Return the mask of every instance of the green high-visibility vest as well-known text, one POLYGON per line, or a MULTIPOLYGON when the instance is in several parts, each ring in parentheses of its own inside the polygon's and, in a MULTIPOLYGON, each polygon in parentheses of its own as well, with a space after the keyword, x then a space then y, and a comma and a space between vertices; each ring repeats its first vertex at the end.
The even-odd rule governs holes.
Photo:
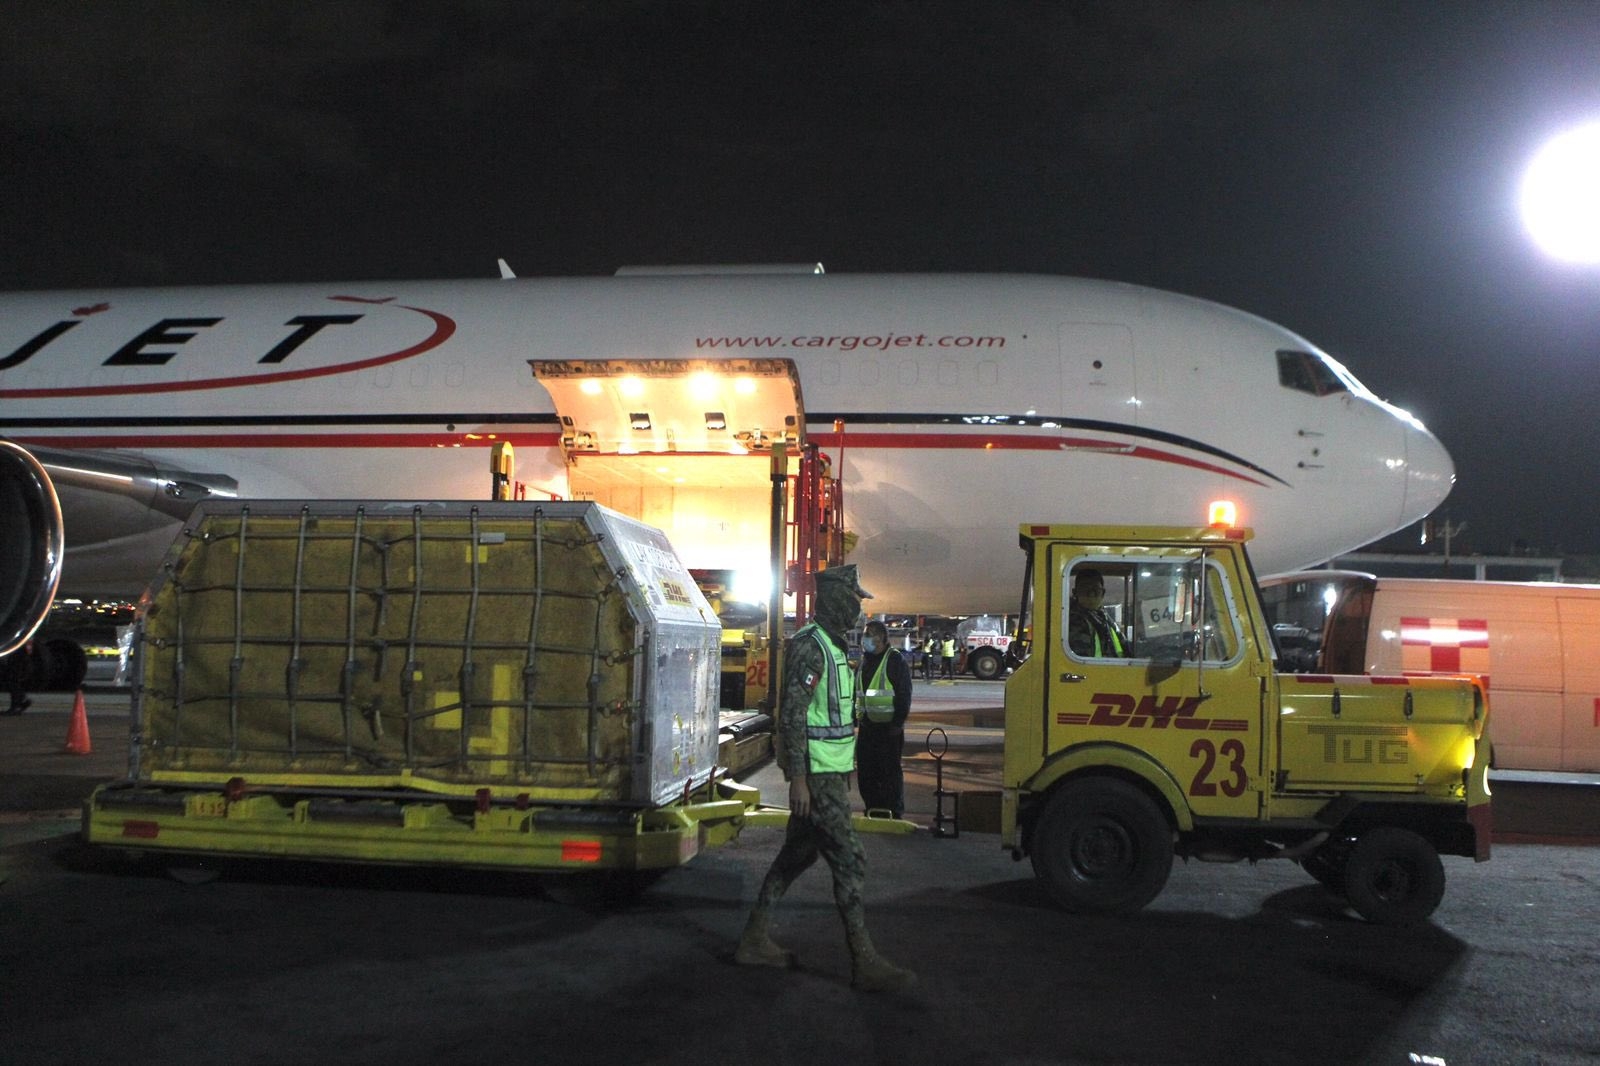
POLYGON ((813 623, 802 628, 795 636, 795 642, 807 638, 815 641, 822 650, 831 667, 825 671, 825 683, 813 687, 807 711, 807 764, 809 773, 848 773, 854 770, 856 681, 844 652, 813 623))
MULTIPOLYGON (((1110 657, 1122 658, 1124 650, 1121 639, 1116 627, 1107 621, 1106 631, 1110 637, 1111 649, 1110 657)), ((1094 656, 1099 657, 1107 655, 1102 646, 1099 629, 1091 620, 1090 628, 1094 638, 1094 656)))
POLYGON ((895 696, 893 688, 886 679, 886 668, 891 652, 885 649, 871 680, 866 683, 862 696, 863 713, 867 720, 880 724, 893 722, 895 712, 894 704, 895 696))

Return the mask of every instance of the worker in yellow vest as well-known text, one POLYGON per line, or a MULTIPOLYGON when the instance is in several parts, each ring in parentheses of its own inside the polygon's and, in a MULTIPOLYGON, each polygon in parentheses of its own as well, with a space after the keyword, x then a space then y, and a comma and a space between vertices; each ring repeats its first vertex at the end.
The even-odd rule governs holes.
POLYGON ((778 763, 789 783, 790 812, 784 843, 765 877, 735 953, 736 963, 793 968, 796 955, 771 941, 771 911, 793 881, 821 856, 832 870, 835 901, 843 921, 852 961, 852 986, 864 991, 903 991, 915 983, 915 975, 880 957, 867 934, 863 900, 866 857, 851 820, 850 779, 855 759, 856 684, 846 653, 847 631, 856 624, 862 599, 871 597, 858 583, 855 565, 841 565, 816 574, 816 620, 797 631, 785 648, 779 717, 778 763))
POLYGON ((883 621, 867 622, 863 632, 860 688, 864 710, 860 720, 857 741, 858 786, 863 803, 868 812, 884 811, 899 819, 904 815, 904 788, 902 759, 905 723, 910 710, 913 684, 910 668, 899 651, 889 646, 887 629, 883 621))
POLYGON ((1098 569, 1082 567, 1075 571, 1069 608, 1068 629, 1068 646, 1075 654, 1087 658, 1094 657, 1124 658, 1126 654, 1122 637, 1103 609, 1106 591, 1103 576, 1098 569))
POLYGON ((956 650, 956 643, 952 633, 947 632, 942 638, 941 647, 941 678, 948 678, 953 680, 954 676, 953 669, 956 650))

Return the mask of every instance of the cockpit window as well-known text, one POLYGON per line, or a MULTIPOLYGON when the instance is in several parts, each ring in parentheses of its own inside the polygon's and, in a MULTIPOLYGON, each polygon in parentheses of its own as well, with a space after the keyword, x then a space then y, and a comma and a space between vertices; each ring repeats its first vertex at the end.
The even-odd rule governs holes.
POLYGON ((1319 397, 1337 393, 1349 391, 1349 386, 1328 362, 1309 352, 1286 350, 1278 350, 1277 356, 1280 385, 1319 397))

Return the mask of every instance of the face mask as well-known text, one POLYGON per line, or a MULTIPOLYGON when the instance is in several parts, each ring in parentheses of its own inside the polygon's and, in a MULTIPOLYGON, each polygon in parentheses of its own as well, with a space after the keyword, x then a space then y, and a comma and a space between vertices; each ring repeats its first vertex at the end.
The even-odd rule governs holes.
POLYGON ((874 654, 878 651, 876 639, 870 637, 864 637, 862 641, 862 647, 864 652, 868 654, 874 654))

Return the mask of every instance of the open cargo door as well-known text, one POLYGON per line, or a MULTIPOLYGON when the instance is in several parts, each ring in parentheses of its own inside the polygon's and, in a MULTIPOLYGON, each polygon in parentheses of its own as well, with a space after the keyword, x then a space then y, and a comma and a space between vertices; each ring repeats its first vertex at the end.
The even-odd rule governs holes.
MULTIPOLYGON (((718 573, 731 598, 739 599, 741 587, 756 587, 769 609, 769 633, 782 632, 770 619, 782 611, 781 594, 793 594, 797 625, 809 617, 814 572, 843 559, 842 491, 828 458, 806 442, 804 404, 798 373, 793 361, 775 358, 720 360, 529 360, 535 376, 550 394, 557 412, 572 498, 596 502, 664 530, 691 571, 718 573)), ((775 659, 750 670, 751 686, 763 691, 778 669, 775 659)))
POLYGON ((665 530, 690 569, 721 570, 759 577, 770 575, 771 448, 780 443, 788 456, 797 458, 803 448, 805 419, 798 375, 792 361, 777 359, 744 360, 530 360, 535 376, 551 394, 559 418, 572 498, 591 500, 665 530))
POLYGON ((552 396, 561 427, 570 491, 575 500, 592 500, 664 530, 690 570, 711 571, 767 577, 775 572, 772 528, 776 522, 783 530, 783 558, 775 562, 787 591, 798 596, 797 615, 809 615, 810 574, 843 560, 842 493, 828 457, 806 443, 804 403, 797 368, 787 359, 689 360, 613 360, 530 360, 534 375, 552 396), (780 449, 787 486, 781 515, 773 492, 774 451, 780 449))

